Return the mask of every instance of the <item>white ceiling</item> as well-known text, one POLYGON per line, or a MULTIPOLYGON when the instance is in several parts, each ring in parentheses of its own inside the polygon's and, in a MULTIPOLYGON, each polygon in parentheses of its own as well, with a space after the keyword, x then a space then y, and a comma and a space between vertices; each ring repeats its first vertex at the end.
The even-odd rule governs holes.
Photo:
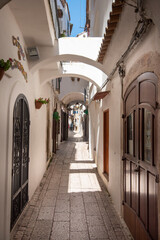
POLYGON ((49 7, 48 1, 44 0, 14 0, 9 3, 11 10, 15 16, 23 35, 27 46, 38 46, 36 45, 45 46, 52 46, 53 44, 53 26, 50 12, 49 7), (51 23, 52 25, 52 35, 51 32, 51 23))

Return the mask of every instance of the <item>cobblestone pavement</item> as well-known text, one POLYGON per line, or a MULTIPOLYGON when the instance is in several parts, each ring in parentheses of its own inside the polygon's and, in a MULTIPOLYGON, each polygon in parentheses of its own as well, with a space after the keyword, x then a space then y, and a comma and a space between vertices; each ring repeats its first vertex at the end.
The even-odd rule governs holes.
POLYGON ((11 239, 26 240, 78 240, 97 240, 132 239, 124 222, 117 214, 114 208, 110 197, 101 179, 97 173, 96 166, 93 161, 88 158, 88 146, 86 142, 81 142, 82 138, 76 138, 79 136, 75 134, 75 138, 71 137, 70 140, 61 144, 55 158, 51 163, 35 193, 23 212, 13 231, 11 239))

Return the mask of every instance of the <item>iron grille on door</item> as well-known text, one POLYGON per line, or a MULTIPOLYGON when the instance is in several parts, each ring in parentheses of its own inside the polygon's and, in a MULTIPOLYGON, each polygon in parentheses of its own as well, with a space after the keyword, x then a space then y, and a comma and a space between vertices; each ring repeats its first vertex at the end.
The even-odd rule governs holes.
POLYGON ((20 95, 17 99, 15 103, 13 117, 13 141, 12 162, 12 188, 11 209, 11 228, 12 228, 15 222, 21 213, 28 200, 28 176, 29 154, 29 122, 30 124, 29 117, 29 111, 27 101, 25 97, 26 96, 20 95))

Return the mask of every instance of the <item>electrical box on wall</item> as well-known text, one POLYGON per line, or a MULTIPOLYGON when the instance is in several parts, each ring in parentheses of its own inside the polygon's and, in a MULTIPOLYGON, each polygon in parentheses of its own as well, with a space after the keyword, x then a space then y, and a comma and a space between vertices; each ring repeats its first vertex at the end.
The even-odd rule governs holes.
POLYGON ((35 60, 39 59, 39 52, 37 47, 31 47, 27 48, 27 54, 30 60, 35 60))

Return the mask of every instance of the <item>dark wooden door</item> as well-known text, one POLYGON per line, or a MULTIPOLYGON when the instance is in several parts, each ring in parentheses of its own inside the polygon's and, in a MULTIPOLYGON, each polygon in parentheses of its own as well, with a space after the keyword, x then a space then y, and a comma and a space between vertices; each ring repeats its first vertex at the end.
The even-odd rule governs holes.
POLYGON ((66 133, 66 141, 68 138, 68 120, 69 116, 67 112, 66 117, 66 123, 67 121, 66 126, 67 124, 66 133))
POLYGON ((61 143, 63 140, 63 134, 64 136, 63 129, 63 120, 64 122, 63 117, 63 111, 61 109, 61 143))
POLYGON ((68 114, 66 112, 62 112, 62 130, 63 136, 62 140, 64 141, 68 139, 68 114))
POLYGON ((26 99, 23 95, 20 95, 17 99, 14 107, 13 120, 13 145, 12 166, 12 186, 11 213, 11 229, 21 213, 28 200, 28 180, 29 158, 29 126, 30 122, 29 117, 29 112, 28 105, 26 99))
POLYGON ((53 124, 52 131, 52 135, 53 145, 52 152, 56 154, 56 148, 57 134, 57 122, 53 117, 53 124))
POLYGON ((158 79, 153 73, 145 73, 138 77, 130 86, 126 92, 124 102, 124 134, 125 140, 123 161, 124 159, 124 218, 135 240, 148 239, 158 240, 158 212, 157 203, 159 178, 157 168, 157 148, 156 137, 157 115, 156 105, 157 97, 157 85, 158 79))
POLYGON ((66 135, 67 122, 66 121, 66 114, 67 113, 63 112, 63 139, 64 141, 67 140, 66 135))
POLYGON ((109 177, 109 110, 108 110, 104 112, 104 173, 106 173, 109 177))

